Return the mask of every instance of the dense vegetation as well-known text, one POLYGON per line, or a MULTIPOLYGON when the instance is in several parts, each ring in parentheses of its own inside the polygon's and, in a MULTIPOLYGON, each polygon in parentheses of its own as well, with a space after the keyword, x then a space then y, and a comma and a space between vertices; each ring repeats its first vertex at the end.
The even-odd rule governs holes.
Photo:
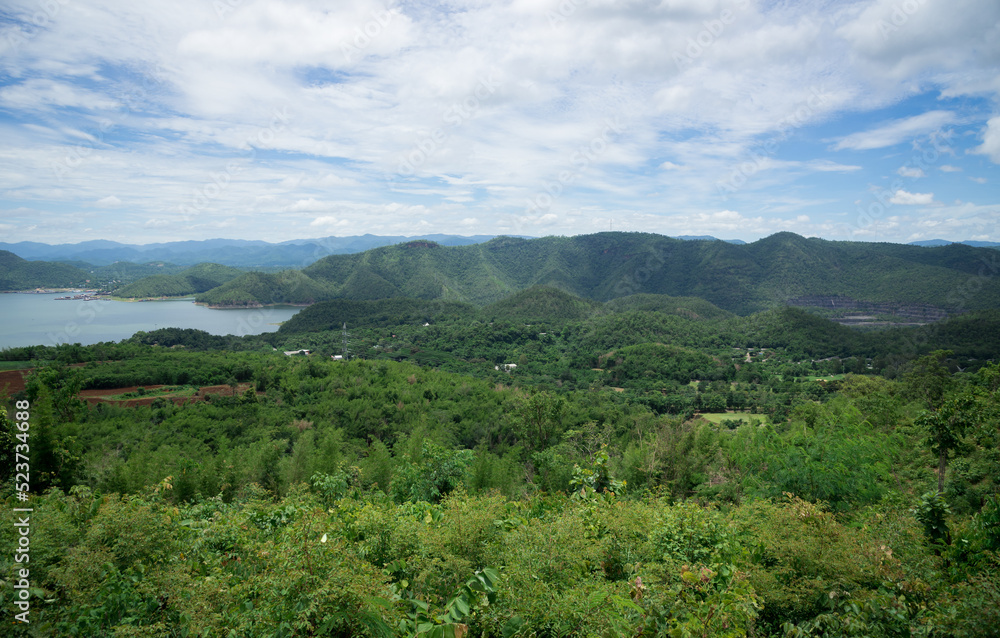
MULTIPOLYGON (((900 381, 855 375, 797 400, 787 418, 762 425, 660 415, 630 395, 603 388, 550 393, 384 360, 338 362, 268 353, 189 352, 122 342, 76 351, 91 364, 40 368, 15 400, 30 400, 33 492, 32 580, 36 635, 434 635, 582 635, 995 636, 998 597, 1000 368, 990 364, 975 374, 952 374, 944 351, 913 361, 900 381), (184 406, 160 399, 145 407, 84 406, 74 397, 83 388, 162 383, 231 385, 234 391, 184 406), (945 457, 943 492, 937 492, 941 453, 945 457)), ((638 371, 670 348, 636 346, 638 371)), ((693 370, 713 363, 694 352, 670 351, 693 370)), ((12 506, 11 459, 4 458, 4 495, 12 506)), ((6 614, 13 604, 12 579, 0 589, 6 614)), ((8 523, 0 531, 5 544, 14 543, 16 530, 8 523)), ((12 573, 11 551, 3 552, 3 574, 12 573)), ((763 366, 770 374, 782 369, 776 360, 763 366)), ((18 432, 5 418, 4 437, 18 432)))
POLYGON ((202 263, 173 274, 162 274, 146 277, 115 290, 115 296, 125 298, 145 298, 167 296, 189 296, 215 288, 241 275, 242 271, 238 269, 213 263, 202 263))
MULTIPOLYGON (((333 255, 319 260, 302 271, 306 279, 290 279, 279 288, 270 288, 271 299, 263 299, 259 290, 245 290, 244 297, 265 303, 303 297, 297 288, 304 287, 319 299, 374 299, 400 297, 462 301, 483 306, 535 285, 551 286, 583 298, 602 301, 639 293, 701 298, 729 312, 747 314, 783 304, 802 295, 834 295, 875 302, 934 304, 951 312, 1000 307, 1000 281, 994 276, 1000 268, 998 251, 955 244, 936 248, 809 239, 783 232, 744 246, 718 241, 681 241, 658 235, 635 233, 603 233, 570 237, 549 237, 531 240, 503 237, 472 246, 446 247, 422 240, 350 255, 333 255)), ((210 304, 225 304, 239 287, 239 283, 206 293, 199 298, 210 304)))
POLYGON ((257 307, 269 304, 311 304, 330 296, 325 285, 309 278, 300 271, 287 270, 276 273, 251 272, 242 274, 219 286, 196 296, 196 302, 214 306, 237 307, 257 307))
MULTIPOLYGON (((118 293, 129 298, 197 294, 200 302, 217 306, 255 306, 271 304, 306 304, 329 299, 369 300, 399 297, 460 301, 479 306, 500 303, 512 294, 539 285, 553 287, 581 298, 602 302, 641 293, 686 299, 674 307, 704 318, 718 317, 718 309, 743 315, 777 307, 804 296, 853 299, 871 303, 917 304, 956 314, 969 310, 1000 307, 999 252, 958 244, 936 247, 827 241, 783 232, 750 244, 735 244, 719 241, 686 241, 644 233, 600 233, 592 235, 532 239, 501 237, 479 244, 449 247, 423 240, 372 249, 361 253, 331 255, 315 261, 326 251, 316 251, 300 262, 306 268, 269 274, 253 272, 236 277, 235 270, 214 264, 202 264, 182 273, 168 272, 126 285, 118 293)), ((23 261, 9 252, 0 262, 0 283, 7 281, 9 290, 38 286, 68 286, 70 265, 23 261), (33 275, 27 278, 22 269, 30 262, 33 275)), ((93 281, 127 283, 133 281, 90 267, 93 281)), ((655 301, 634 299, 632 309, 659 310, 655 301)))
POLYGON ((84 286, 90 278, 89 274, 85 271, 72 265, 57 263, 37 261, 27 261, 8 251, 0 251, 0 290, 30 290, 35 288, 56 287, 66 288, 84 286))
MULTIPOLYGON (((293 288, 304 303, 355 277, 365 279, 369 297, 406 292, 414 298, 332 299, 307 307, 274 333, 239 338, 171 328, 139 333, 121 343, 2 349, 0 362, 34 367, 21 391, 3 391, 7 409, 0 414, 0 494, 8 517, 0 529, 0 609, 13 616, 19 591, 15 564, 18 445, 30 444, 30 625, 12 624, 11 636, 491 636, 762 636, 988 637, 1000 635, 1000 314, 988 308, 917 328, 859 333, 801 309, 782 306, 739 317, 704 299, 624 289, 601 304, 602 276, 558 250, 536 255, 524 240, 504 239, 473 248, 519 254, 519 285, 504 283, 503 259, 464 266, 448 248, 426 244, 397 247, 319 284, 309 273, 244 274, 223 285, 230 304, 255 305, 293 288), (481 269, 493 278, 473 305, 447 270, 422 281, 385 275, 452 259, 453 274, 481 269), (19 401, 30 406, 30 429, 24 432, 19 401), (512 295, 488 305, 481 302, 509 286, 512 295), (566 292, 589 280, 587 296, 566 292)), ((927 267, 968 273, 964 248, 924 259, 927 267)), ((772 261, 802 240, 791 235, 772 245, 772 261)), ((713 241, 714 268, 723 268, 729 249, 713 241)), ((586 239, 604 246, 628 236, 609 234, 586 239)), ((910 254, 887 249, 879 258, 906 261, 910 254)))

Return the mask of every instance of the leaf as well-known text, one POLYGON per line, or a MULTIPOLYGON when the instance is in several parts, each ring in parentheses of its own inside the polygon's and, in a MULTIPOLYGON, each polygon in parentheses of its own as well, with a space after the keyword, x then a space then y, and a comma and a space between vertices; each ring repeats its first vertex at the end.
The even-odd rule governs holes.
POLYGON ((468 615, 470 611, 470 608, 467 600, 462 596, 454 599, 454 605, 457 610, 461 613, 461 617, 464 617, 468 615))
POLYGON ((393 605, 391 602, 383 598, 377 597, 368 597, 368 602, 378 605, 387 609, 391 609, 393 605))
POLYGON ((592 608, 595 607, 605 600, 608 596, 608 593, 604 591, 599 590, 592 593, 588 597, 587 602, 587 606, 592 608))
POLYGON ((502 630, 502 638, 510 638, 516 634, 525 623, 523 619, 518 616, 512 616, 504 626, 502 630))

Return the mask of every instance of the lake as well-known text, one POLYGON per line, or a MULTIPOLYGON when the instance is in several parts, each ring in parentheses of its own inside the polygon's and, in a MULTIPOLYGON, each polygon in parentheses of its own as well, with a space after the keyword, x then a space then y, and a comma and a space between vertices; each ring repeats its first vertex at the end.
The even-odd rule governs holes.
POLYGON ((60 300, 55 298, 72 294, 63 292, 50 294, 0 294, 0 348, 67 343, 93 344, 104 341, 118 341, 129 338, 136 332, 170 327, 199 329, 215 335, 248 335, 276 331, 281 323, 295 315, 302 308, 287 306, 252 309, 212 309, 194 304, 192 298, 143 302, 60 300))

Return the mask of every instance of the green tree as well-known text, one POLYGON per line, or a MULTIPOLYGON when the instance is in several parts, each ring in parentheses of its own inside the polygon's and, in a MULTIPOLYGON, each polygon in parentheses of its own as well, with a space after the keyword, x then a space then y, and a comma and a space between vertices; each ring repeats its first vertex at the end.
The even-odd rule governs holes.
POLYGON ((938 457, 938 494, 944 491, 944 481, 947 468, 948 456, 960 446, 963 435, 975 422, 975 399, 969 392, 963 392, 943 399, 940 409, 935 411, 925 410, 918 416, 916 423, 927 431, 927 444, 938 457))
POLYGON ((948 350, 938 350, 916 360, 904 380, 907 395, 920 401, 926 409, 916 418, 916 424, 924 429, 927 434, 926 443, 938 457, 938 494, 943 492, 949 454, 958 447, 965 432, 974 421, 975 398, 967 391, 956 391, 956 382, 944 362, 954 353, 948 350))

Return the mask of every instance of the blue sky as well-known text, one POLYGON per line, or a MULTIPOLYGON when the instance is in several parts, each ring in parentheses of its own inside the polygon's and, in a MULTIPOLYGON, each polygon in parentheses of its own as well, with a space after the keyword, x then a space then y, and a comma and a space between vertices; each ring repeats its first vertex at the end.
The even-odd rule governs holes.
POLYGON ((222 237, 275 241, 334 235, 423 233, 569 235, 615 229, 676 235, 707 234, 750 241, 784 230, 831 239, 904 242, 933 238, 1000 241, 1000 4, 993 0, 890 0, 787 2, 740 0, 536 0, 435 2, 226 0, 156 1, 6 0, 0 17, 0 240, 57 243, 104 239, 135 243, 222 237))

